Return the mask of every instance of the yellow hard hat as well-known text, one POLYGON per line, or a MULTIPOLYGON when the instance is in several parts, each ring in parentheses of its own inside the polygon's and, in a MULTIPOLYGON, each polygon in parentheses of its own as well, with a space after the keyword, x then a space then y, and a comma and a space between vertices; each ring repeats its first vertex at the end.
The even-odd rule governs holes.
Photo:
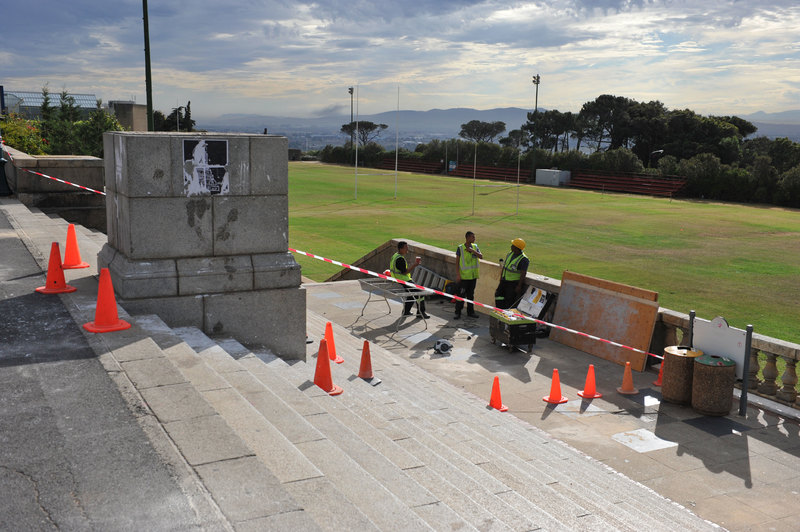
POLYGON ((511 244, 521 250, 524 250, 526 244, 524 240, 520 238, 515 238, 515 239, 511 241, 511 244))

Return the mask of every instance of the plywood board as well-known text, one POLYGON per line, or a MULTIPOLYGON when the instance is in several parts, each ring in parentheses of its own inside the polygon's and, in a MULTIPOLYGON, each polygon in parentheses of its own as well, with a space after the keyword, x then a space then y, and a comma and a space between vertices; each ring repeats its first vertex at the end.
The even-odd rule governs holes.
MULTIPOLYGON (((555 324, 628 346, 648 351, 658 313, 658 293, 572 272, 564 271, 553 320, 555 324)), ((553 328, 550 334, 550 339, 593 355, 623 365, 629 361, 633 370, 644 371, 647 355, 582 336, 553 328)))

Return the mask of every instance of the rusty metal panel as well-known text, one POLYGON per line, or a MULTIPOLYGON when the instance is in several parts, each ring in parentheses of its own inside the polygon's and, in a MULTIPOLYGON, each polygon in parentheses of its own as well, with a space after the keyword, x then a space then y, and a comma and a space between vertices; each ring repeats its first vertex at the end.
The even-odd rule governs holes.
MULTIPOLYGON (((562 277, 562 283, 553 320, 555 324, 645 351, 649 349, 658 311, 658 294, 651 291, 571 272, 565 271, 562 277)), ((633 370, 644 371, 647 355, 553 328, 550 334, 550 339, 593 355, 623 365, 629 361, 633 370)))

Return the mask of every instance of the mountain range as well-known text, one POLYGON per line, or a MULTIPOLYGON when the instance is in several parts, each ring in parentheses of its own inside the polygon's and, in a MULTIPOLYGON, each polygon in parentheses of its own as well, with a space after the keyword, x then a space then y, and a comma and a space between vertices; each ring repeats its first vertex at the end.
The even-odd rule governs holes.
MULTIPOLYGON (((380 134, 379 142, 392 149, 398 139, 403 147, 412 149, 416 144, 436 139, 457 138, 462 124, 474 119, 488 122, 501 121, 505 123, 507 130, 517 129, 526 122, 529 109, 510 107, 484 110, 466 108, 434 109, 426 111, 401 110, 358 116, 358 120, 384 124, 389 127, 380 134)), ((320 149, 327 144, 342 145, 347 137, 339 131, 342 125, 350 122, 350 115, 332 115, 309 118, 270 116, 251 114, 226 114, 217 117, 197 120, 197 128, 221 132, 263 133, 266 128, 268 133, 288 136, 291 148, 306 149, 320 149)), ((736 115, 753 123, 759 129, 756 134, 772 138, 785 137, 800 143, 800 109, 775 113, 759 112, 747 115, 736 115)))

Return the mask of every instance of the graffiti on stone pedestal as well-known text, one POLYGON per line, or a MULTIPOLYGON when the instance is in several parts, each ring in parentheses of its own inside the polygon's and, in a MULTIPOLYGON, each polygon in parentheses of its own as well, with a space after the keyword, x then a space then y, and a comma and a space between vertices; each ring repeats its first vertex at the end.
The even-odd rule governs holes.
POLYGON ((226 194, 230 193, 230 182, 227 168, 228 162, 228 140, 191 139, 183 139, 183 165, 184 191, 186 196, 226 194))

